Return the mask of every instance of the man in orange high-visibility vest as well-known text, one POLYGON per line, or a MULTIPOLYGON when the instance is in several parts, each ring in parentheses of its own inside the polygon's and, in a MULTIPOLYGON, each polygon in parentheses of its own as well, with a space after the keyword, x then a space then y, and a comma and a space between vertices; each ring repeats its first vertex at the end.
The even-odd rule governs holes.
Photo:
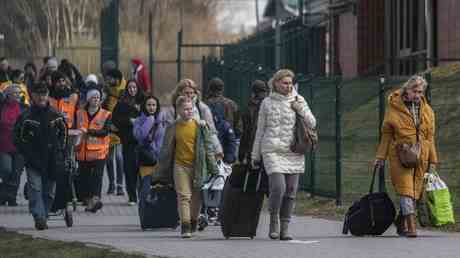
POLYGON ((52 72, 53 89, 50 93, 50 105, 64 116, 68 127, 70 129, 74 127, 74 122, 76 114, 77 106, 79 99, 78 94, 72 89, 70 80, 68 79, 66 75, 58 71, 52 72))

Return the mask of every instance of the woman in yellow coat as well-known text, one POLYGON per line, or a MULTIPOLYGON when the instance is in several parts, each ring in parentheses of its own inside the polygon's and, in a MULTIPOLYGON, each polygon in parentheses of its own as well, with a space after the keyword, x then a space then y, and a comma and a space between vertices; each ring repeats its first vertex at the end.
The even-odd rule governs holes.
POLYGON ((435 128, 435 114, 424 96, 427 84, 423 77, 417 76, 413 76, 399 89, 391 93, 388 98, 387 108, 382 127, 382 137, 377 152, 375 163, 377 167, 383 166, 385 160, 389 159, 389 169, 392 183, 396 192, 400 198, 400 217, 397 221, 398 234, 410 237, 416 237, 415 201, 419 199, 422 190, 424 173, 438 162, 434 140, 435 128), (416 168, 407 168, 403 167, 399 159, 397 151, 397 146, 404 143, 413 144, 417 143, 417 125, 419 128, 419 140, 421 148, 419 162, 416 168))

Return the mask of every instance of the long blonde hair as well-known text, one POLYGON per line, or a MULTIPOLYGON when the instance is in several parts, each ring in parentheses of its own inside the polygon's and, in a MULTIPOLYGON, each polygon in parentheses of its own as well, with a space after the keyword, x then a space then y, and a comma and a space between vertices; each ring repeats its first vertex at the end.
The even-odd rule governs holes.
POLYGON ((189 79, 185 78, 187 79, 183 79, 178 82, 172 96, 172 102, 173 106, 176 106, 176 100, 177 100, 179 96, 181 96, 184 89, 188 87, 192 88, 195 92, 197 95, 197 99, 200 100, 201 98, 201 94, 199 89, 197 85, 193 80, 189 79))

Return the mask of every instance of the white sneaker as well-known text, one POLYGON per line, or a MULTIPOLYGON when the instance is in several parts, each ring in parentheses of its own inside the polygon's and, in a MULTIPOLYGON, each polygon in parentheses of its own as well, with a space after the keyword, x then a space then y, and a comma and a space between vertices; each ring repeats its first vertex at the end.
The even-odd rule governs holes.
POLYGON ((128 202, 128 205, 131 206, 136 206, 137 205, 136 202, 128 202))

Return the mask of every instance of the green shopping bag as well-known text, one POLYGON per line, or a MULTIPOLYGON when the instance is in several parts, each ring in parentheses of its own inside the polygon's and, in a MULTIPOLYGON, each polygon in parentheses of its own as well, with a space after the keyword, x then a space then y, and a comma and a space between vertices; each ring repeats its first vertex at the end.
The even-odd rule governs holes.
POLYGON ((431 224, 434 226, 440 226, 455 223, 453 208, 449 191, 447 186, 442 179, 441 179, 436 171, 432 171, 432 172, 425 175, 427 177, 425 188, 426 186, 426 202, 428 207, 431 224))

